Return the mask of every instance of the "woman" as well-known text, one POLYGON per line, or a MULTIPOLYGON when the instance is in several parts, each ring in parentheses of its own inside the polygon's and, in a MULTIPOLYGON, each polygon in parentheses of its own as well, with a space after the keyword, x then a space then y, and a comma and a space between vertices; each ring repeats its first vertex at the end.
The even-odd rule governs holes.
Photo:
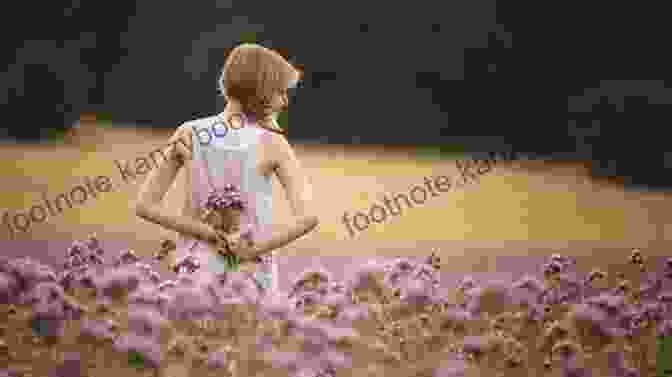
POLYGON ((217 249, 226 248, 248 265, 255 266, 255 280, 265 288, 277 289, 277 265, 271 257, 271 266, 258 263, 259 257, 275 255, 272 251, 284 246, 315 229, 318 224, 312 205, 312 190, 305 173, 277 123, 277 114, 288 106, 288 90, 295 87, 302 73, 275 51, 253 44, 242 44, 235 48, 226 60, 219 82, 220 90, 227 102, 224 111, 217 115, 187 122, 179 127, 170 139, 165 161, 150 173, 139 193, 135 209, 137 216, 180 233, 176 257, 196 256, 200 263, 200 272, 217 274, 226 270, 227 259, 217 253, 217 249), (227 234, 200 220, 200 214, 212 189, 217 190, 229 184, 238 187, 246 207, 242 214, 242 221, 253 234, 252 244, 243 241, 241 233, 227 234), (285 190, 296 220, 286 232, 272 235, 268 229, 271 222, 271 179, 275 174, 285 190), (186 202, 181 216, 173 216, 162 210, 161 201, 182 166, 189 168, 186 183, 186 202))

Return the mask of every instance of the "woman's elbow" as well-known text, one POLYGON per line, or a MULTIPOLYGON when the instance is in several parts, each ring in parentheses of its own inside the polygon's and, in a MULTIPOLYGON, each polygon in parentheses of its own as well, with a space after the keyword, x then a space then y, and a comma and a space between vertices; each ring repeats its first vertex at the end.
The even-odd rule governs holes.
POLYGON ((133 207, 134 212, 136 216, 144 219, 148 218, 150 210, 149 209, 150 206, 145 203, 141 202, 137 202, 133 207))
POLYGON ((317 216, 311 215, 312 216, 307 216, 306 221, 308 228, 309 231, 313 231, 315 229, 319 226, 319 219, 317 216))

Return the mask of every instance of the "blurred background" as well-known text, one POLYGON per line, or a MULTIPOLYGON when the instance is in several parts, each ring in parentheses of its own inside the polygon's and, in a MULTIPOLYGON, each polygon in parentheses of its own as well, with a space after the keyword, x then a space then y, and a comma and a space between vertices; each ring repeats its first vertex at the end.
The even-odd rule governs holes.
POLYGON ((596 176, 623 175, 638 184, 664 186, 672 182, 668 174, 659 173, 669 159, 665 137, 670 118, 669 58, 662 44, 670 29, 653 6, 635 8, 611 4, 608 10, 571 1, 560 10, 546 5, 500 4, 488 0, 402 3, 356 2, 270 4, 258 1, 241 2, 210 0, 193 4, 123 1, 106 4, 83 0, 55 1, 43 6, 38 14, 30 2, 3 12, 4 47, 0 84, 0 105, 5 118, 4 137, 30 140, 48 137, 70 127, 84 114, 95 114, 98 120, 143 127, 174 128, 183 121, 221 111, 222 103, 216 95, 216 80, 227 52, 240 42, 257 42, 281 52, 306 71, 305 87, 291 106, 291 136, 294 140, 341 144, 416 145, 435 144, 447 149, 485 150, 504 149, 539 153, 548 159, 592 160, 596 176))
MULTIPOLYGON (((132 217, 129 207, 140 182, 125 184, 120 178, 114 160, 139 158, 160 145, 180 123, 222 111, 224 105, 217 93, 217 79, 227 53, 240 42, 255 42, 277 50, 306 71, 305 83, 280 121, 312 177, 320 202, 321 230, 288 248, 287 255, 401 254, 438 247, 447 254, 463 256, 453 269, 474 268, 488 256, 538 253, 569 249, 591 256, 598 247, 611 249, 665 245, 669 202, 667 192, 672 185, 667 133, 672 115, 672 96, 666 40, 671 28, 655 5, 589 5, 566 1, 561 8, 552 4, 477 0, 453 2, 281 2, 204 0, 192 2, 57 0, 38 5, 23 1, 2 12, 4 47, 0 75, 0 106, 3 117, 0 175, 3 185, 0 209, 23 213, 45 193, 52 198, 83 182, 83 176, 110 176, 115 189, 11 238, 3 226, 3 254, 21 255, 50 247, 56 254, 37 252, 42 258, 61 253, 65 244, 95 231, 111 241, 148 251, 166 232, 132 217), (447 194, 350 238, 341 221, 343 212, 367 211, 382 194, 406 192, 428 175, 457 175, 454 160, 496 151, 516 151, 525 156, 521 162, 499 167, 466 190, 447 194)), ((281 190, 276 186, 278 227, 288 222, 289 213, 281 190)))

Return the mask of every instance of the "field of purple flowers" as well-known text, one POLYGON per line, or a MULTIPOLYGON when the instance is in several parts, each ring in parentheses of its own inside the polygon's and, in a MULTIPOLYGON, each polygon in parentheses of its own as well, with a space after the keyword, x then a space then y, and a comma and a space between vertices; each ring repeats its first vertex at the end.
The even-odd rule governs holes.
MULTIPOLYGON (((74 243, 65 253, 62 268, 55 269, 26 258, 0 261, 0 367, 0 376, 70 377, 139 376, 288 376, 295 377, 360 376, 449 377, 470 376, 653 377, 656 337, 672 336, 672 259, 647 258, 641 250, 633 250, 624 273, 617 274, 596 270, 580 275, 572 258, 555 254, 537 270, 515 281, 477 281, 467 275, 446 293, 438 288, 452 283, 439 281, 440 260, 435 253, 420 261, 400 258, 361 265, 342 281, 335 281, 327 270, 311 269, 296 277, 289 293, 264 293, 245 272, 228 272, 209 279, 200 279, 198 262, 171 280, 165 280, 130 249, 109 254, 95 237, 74 243)), ((164 242, 155 258, 165 258, 174 245, 164 242)))

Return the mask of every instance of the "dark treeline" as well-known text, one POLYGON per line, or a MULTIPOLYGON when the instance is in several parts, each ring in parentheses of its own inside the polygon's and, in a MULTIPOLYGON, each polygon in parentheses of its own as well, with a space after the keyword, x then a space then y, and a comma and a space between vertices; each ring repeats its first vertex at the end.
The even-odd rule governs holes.
MULTIPOLYGON (((670 59, 662 46, 668 32, 663 12, 650 8, 626 7, 613 3, 606 9, 570 2, 558 7, 544 3, 476 1, 460 2, 460 6, 434 2, 387 4, 383 10, 376 3, 304 2, 293 4, 249 1, 233 6, 230 1, 174 2, 143 1, 97 2, 81 0, 58 6, 56 1, 40 6, 40 12, 28 8, 5 13, 4 34, 12 37, 4 59, 7 68, 0 86, 0 101, 11 136, 37 137, 43 127, 66 127, 83 112, 107 113, 111 120, 172 128, 186 120, 220 111, 223 105, 216 91, 216 80, 227 51, 241 41, 255 41, 279 50, 306 70, 305 85, 288 111, 290 137, 333 143, 396 144, 437 144, 453 142, 463 136, 502 136, 501 148, 558 155, 564 158, 595 160, 601 174, 639 173, 651 168, 661 177, 666 148, 662 132, 670 119, 672 100, 652 105, 650 98, 666 94, 664 86, 619 92, 604 85, 602 79, 622 83, 667 79, 670 59), (597 103, 582 113, 568 108, 569 96, 580 96, 579 101, 597 103), (625 98, 622 112, 609 103, 616 98, 625 98), (26 20, 15 28, 9 20, 26 20), (594 88, 597 94, 583 95, 594 88)), ((497 148, 476 143, 466 149, 497 148)))

